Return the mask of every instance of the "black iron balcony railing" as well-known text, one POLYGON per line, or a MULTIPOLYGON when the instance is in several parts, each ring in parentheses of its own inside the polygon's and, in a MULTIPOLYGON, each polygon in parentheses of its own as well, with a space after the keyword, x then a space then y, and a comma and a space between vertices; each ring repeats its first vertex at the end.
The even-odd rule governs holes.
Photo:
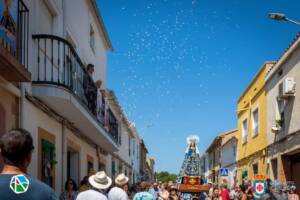
POLYGON ((8 2, 3 2, 2 9, 1 9, 3 13, 0 20, 0 42, 3 47, 14 57, 18 59, 19 63, 23 64, 27 69, 28 63, 28 52, 29 18, 29 10, 22 0, 15 0, 10 3, 17 7, 16 11, 15 9, 10 9, 8 2))
MULTIPOLYGON (((38 48, 37 55, 37 67, 35 71, 32 75, 32 80, 33 84, 47 84, 59 86, 65 88, 77 98, 90 114, 99 124, 99 125, 103 126, 103 122, 100 121, 94 113, 95 113, 88 108, 88 103, 87 99, 85 95, 83 84, 84 78, 87 74, 84 65, 73 46, 66 40, 60 37, 52 35, 44 34, 38 34, 31 37, 36 40, 38 48)), ((110 137, 117 143, 117 139, 111 131, 108 131, 110 137)))
POLYGON ((5 1, 1 2, 0 11, 1 16, 0 17, 0 73, 6 80, 14 82, 28 82, 31 80, 31 76, 28 70, 28 52, 29 30, 29 10, 26 6, 22 0, 14 0, 10 1, 5 1))
POLYGON ((83 64, 72 45, 66 40, 60 37, 52 35, 42 34, 38 35, 33 35, 32 38, 37 41, 38 48, 37 55, 37 71, 32 75, 33 83, 39 83, 55 85, 63 87, 67 89, 71 92, 87 107, 87 100, 84 94, 83 83, 83 79, 86 72, 83 64))

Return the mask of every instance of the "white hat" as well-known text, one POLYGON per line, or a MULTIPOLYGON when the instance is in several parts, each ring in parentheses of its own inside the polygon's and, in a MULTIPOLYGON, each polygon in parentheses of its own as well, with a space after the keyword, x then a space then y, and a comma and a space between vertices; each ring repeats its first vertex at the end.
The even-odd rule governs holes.
POLYGON ((110 187, 112 183, 112 182, 111 178, 108 177, 104 171, 99 171, 101 172, 97 172, 96 174, 89 177, 89 182, 91 185, 93 187, 97 189, 106 189, 110 187))
POLYGON ((128 183, 129 179, 129 178, 122 173, 123 174, 119 174, 115 179, 115 183, 118 185, 124 185, 128 183))

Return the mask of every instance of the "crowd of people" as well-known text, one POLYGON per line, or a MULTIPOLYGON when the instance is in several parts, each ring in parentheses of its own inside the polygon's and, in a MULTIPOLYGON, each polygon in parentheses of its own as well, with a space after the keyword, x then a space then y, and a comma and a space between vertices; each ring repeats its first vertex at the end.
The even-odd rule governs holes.
MULTIPOLYGON (((103 171, 97 172, 89 176, 83 178, 78 189, 75 181, 71 179, 67 180, 65 184, 65 189, 58 198, 52 188, 33 177, 27 174, 27 168, 31 162, 32 154, 34 148, 33 143, 33 139, 30 133, 23 129, 14 129, 1 136, 0 141, 0 151, 4 165, 0 175, 0 199, 7 200, 69 200, 127 200, 131 199, 136 200, 182 200, 182 194, 178 193, 177 186, 172 182, 165 183, 159 182, 152 183, 144 181, 136 185, 129 185, 130 179, 124 174, 120 174, 113 180, 103 171)), ((252 181, 245 181, 239 186, 228 189, 226 183, 219 186, 208 182, 210 188, 208 192, 203 192, 183 199, 194 200, 250 200, 254 199, 271 200, 299 200, 299 196, 296 192, 296 186, 284 187, 272 187, 272 182, 268 179, 266 193, 260 198, 255 197, 252 181)))
POLYGON ((36 178, 27 174, 27 169, 31 162, 32 154, 34 150, 33 139, 30 133, 24 129, 18 128, 19 129, 14 129, 1 136, 0 141, 0 151, 4 165, 0 175, 0 199, 7 200, 92 200, 127 200, 131 199, 136 200, 175 200, 179 199, 176 187, 172 184, 167 185, 162 183, 156 184, 152 184, 148 182, 142 182, 136 185, 129 186, 130 179, 125 174, 119 174, 114 181, 103 171, 97 172, 88 177, 84 177, 78 189, 75 181, 71 179, 68 179, 65 184, 64 190, 58 198, 53 189, 36 178))
POLYGON ((254 194, 253 182, 249 180, 244 180, 242 184, 238 186, 232 186, 231 188, 227 188, 227 184, 221 184, 223 185, 219 186, 215 184, 209 183, 210 187, 210 189, 208 193, 203 199, 214 200, 250 200, 254 199, 271 200, 299 200, 299 196, 296 192, 296 188, 295 186, 287 187, 277 187, 273 188, 271 182, 271 180, 267 180, 266 189, 265 193, 261 196, 257 197, 254 194))
POLYGON ((136 200, 179 200, 181 199, 178 193, 177 187, 173 182, 165 183, 160 182, 156 183, 147 182, 143 181, 138 184, 133 185, 129 186, 129 178, 124 174, 120 174, 115 178, 114 183, 110 177, 108 177, 104 171, 101 171, 89 177, 84 177, 80 184, 78 189, 74 180, 70 179, 66 182, 65 186, 65 190, 60 196, 60 200, 108 200, 127 200, 131 199, 136 200))
POLYGON ((216 185, 217 184, 208 183, 210 187, 209 191, 196 194, 190 194, 190 196, 186 197, 178 192, 177 186, 171 180, 167 183, 157 182, 141 182, 140 184, 129 186, 129 178, 122 174, 118 175, 114 182, 114 186, 112 186, 113 182, 103 171, 89 177, 87 182, 83 180, 78 191, 76 186, 73 180, 68 180, 66 183, 66 191, 61 194, 60 200, 87 200, 91 199, 110 200, 127 200, 131 199, 136 200, 181 200, 185 199, 194 200, 251 200, 255 199, 270 200, 299 200, 299 196, 296 192, 296 186, 286 187, 279 187, 275 189, 271 187, 270 180, 267 181, 267 188, 265 194, 259 197, 255 197, 252 181, 244 181, 241 185, 228 188, 226 184, 216 185))

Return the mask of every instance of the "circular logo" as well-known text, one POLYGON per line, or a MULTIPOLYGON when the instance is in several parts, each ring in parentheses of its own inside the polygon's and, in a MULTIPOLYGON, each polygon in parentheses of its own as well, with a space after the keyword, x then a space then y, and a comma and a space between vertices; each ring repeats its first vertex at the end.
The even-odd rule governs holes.
POLYGON ((10 183, 10 187, 13 192, 17 194, 26 193, 29 188, 30 183, 28 179, 27 180, 26 176, 22 175, 16 175, 12 177, 10 183))

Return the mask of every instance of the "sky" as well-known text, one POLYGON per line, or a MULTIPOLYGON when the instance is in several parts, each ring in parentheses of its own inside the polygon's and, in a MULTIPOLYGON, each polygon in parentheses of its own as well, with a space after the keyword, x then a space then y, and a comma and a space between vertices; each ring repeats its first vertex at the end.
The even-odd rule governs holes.
POLYGON ((182 164, 186 147, 186 137, 193 134, 199 135, 200 140, 198 147, 202 154, 217 134, 237 127, 237 100, 265 61, 277 60, 300 30, 300 26, 285 22, 271 20, 266 17, 269 12, 282 12, 291 18, 300 20, 299 10, 300 1, 296 0, 169 0, 97 0, 104 22, 115 51, 108 53, 107 70, 108 88, 113 89, 130 121, 134 122, 140 134, 148 147, 149 153, 156 161, 156 171, 166 171, 178 173, 182 164))

